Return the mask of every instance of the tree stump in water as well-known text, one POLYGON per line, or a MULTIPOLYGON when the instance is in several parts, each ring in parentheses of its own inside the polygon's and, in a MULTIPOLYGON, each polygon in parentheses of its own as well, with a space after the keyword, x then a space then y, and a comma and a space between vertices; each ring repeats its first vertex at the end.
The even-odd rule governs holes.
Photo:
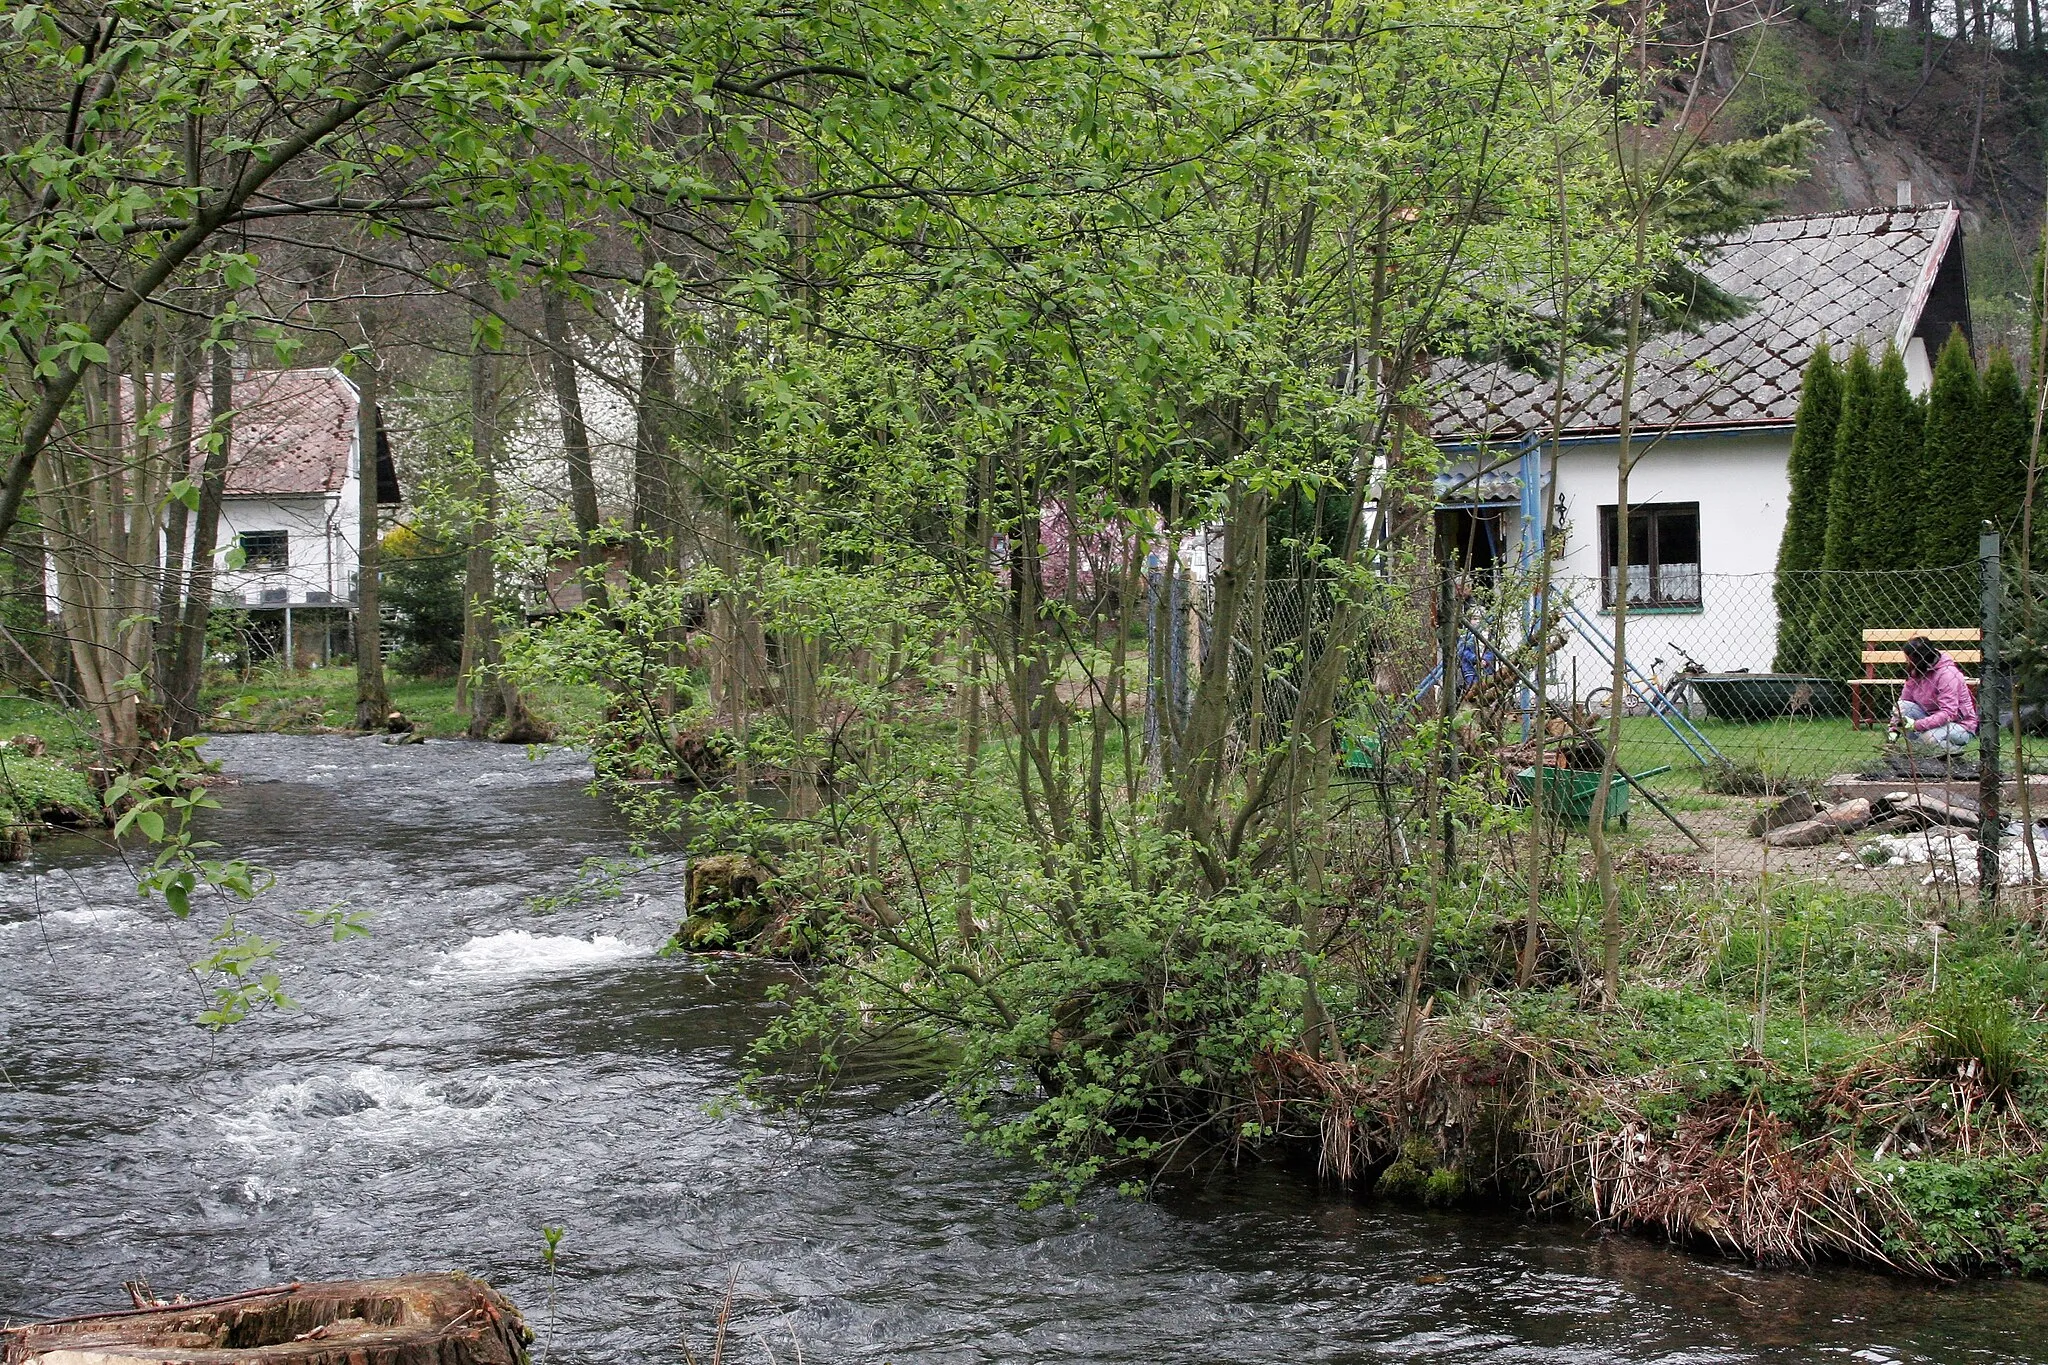
POLYGON ((438 1273, 379 1280, 289 1284, 194 1303, 50 1321, 0 1331, 0 1365, 523 1365, 532 1335, 512 1303, 482 1282, 457 1273, 438 1273))
POLYGON ((785 898, 772 889, 774 870, 743 854, 721 854, 693 860, 689 867, 686 901, 687 916, 676 935, 682 946, 694 950, 739 950, 791 960, 805 960, 814 949, 812 927, 793 912, 785 898))
POLYGON ((557 737, 553 728, 530 714, 524 714, 512 720, 498 737, 498 742, 510 745, 526 745, 550 743, 557 737))

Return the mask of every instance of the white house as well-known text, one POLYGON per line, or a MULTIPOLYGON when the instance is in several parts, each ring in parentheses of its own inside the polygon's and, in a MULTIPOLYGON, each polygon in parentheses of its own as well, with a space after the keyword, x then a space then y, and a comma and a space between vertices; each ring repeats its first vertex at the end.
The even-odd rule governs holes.
MULTIPOLYGON (((333 647, 330 632, 355 601, 360 542, 358 498, 358 390, 338 369, 238 370, 235 379, 236 416, 217 539, 222 558, 217 567, 216 601, 250 609, 262 620, 275 616, 279 644, 298 656, 327 653, 333 647), (239 568, 227 568, 226 553, 237 546, 243 554, 239 568)), ((399 491, 387 440, 380 429, 375 464, 381 504, 397 504, 399 491)))
MULTIPOLYGON (((286 370, 238 369, 234 377, 235 417, 216 543, 215 598, 218 605, 246 608, 273 648, 298 662, 324 657, 345 644, 355 602, 359 555, 357 389, 338 369, 324 367, 286 370), (240 548, 241 564, 230 569, 231 551, 240 548)), ((375 467, 380 505, 397 505, 401 496, 386 436, 380 429, 375 467)), ((195 398, 194 431, 203 433, 211 421, 210 394, 203 382, 195 398)), ((55 567, 46 570, 48 601, 56 601, 55 567)), ((205 457, 195 450, 191 472, 196 481, 205 457)))
MULTIPOLYGON (((1955 327, 1970 330, 1958 208, 1938 206, 1769 219, 1729 239, 1710 257, 1706 277, 1750 306, 1733 321, 1660 336, 1647 346, 1639 364, 1633 445, 1642 454, 1631 475, 1629 581, 1632 661, 1640 668, 1684 650, 1716 671, 1772 668, 1776 626, 1771 583, 1790 494, 1787 468, 1803 370, 1823 337, 1840 359, 1860 340, 1877 356, 1887 344, 1900 348, 1916 393, 1931 383, 1931 358, 1955 327)), ((1554 572, 1579 611, 1557 678, 1568 686, 1574 670, 1588 686, 1608 668, 1599 646, 1618 586, 1614 572, 1620 363, 1609 356, 1568 375, 1563 427, 1552 439, 1553 380, 1498 364, 1438 368, 1444 388, 1432 416, 1433 434, 1453 462, 1438 483, 1438 533, 1463 563, 1479 568, 1527 565, 1541 545, 1563 542, 1554 572), (1553 487, 1558 498, 1555 524, 1542 525, 1553 487)))
MULTIPOLYGON (((239 569, 218 568, 215 591, 221 604, 266 607, 352 604, 359 550, 357 427, 358 400, 356 388, 335 368, 238 371, 235 383, 236 416, 217 540, 222 552, 239 545, 245 560, 239 569)), ((387 443, 380 436, 379 466, 382 501, 397 502, 387 443)))

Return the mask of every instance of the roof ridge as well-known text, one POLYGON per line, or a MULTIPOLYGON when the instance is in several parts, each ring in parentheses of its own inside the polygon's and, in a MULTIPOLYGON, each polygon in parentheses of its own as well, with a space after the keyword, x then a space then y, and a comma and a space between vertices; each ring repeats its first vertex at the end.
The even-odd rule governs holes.
MULTIPOLYGON (((1874 206, 1858 209, 1846 209, 1812 213, 1775 215, 1758 220, 1752 227, 1775 223, 1816 221, 1867 216, 1873 214, 1918 213, 1952 209, 1958 206, 1952 199, 1928 203, 1899 206, 1874 206)), ((1750 229, 1739 229, 1732 237, 1750 229)))

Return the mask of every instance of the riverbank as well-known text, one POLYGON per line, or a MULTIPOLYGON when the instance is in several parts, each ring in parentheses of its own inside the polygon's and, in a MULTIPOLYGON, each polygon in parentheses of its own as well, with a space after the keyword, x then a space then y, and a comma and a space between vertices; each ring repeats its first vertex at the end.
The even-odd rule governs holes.
POLYGON ((56 830, 96 826, 105 819, 91 770, 100 758, 91 722, 79 712, 17 695, 0 697, 0 837, 0 860, 14 861, 26 856, 31 838, 56 830))
POLYGON ((2028 892, 2008 888, 1998 909, 1906 870, 1836 864, 1735 873, 1711 852, 1676 855, 1635 841, 1621 857, 1624 991, 1608 1009, 1599 996, 1600 899, 1588 859, 1569 855, 1543 905, 1533 981, 1518 989, 1527 922, 1511 877, 1490 870, 1435 888, 1436 931, 1405 1040, 1395 970, 1415 946, 1397 919, 1334 949, 1314 966, 1332 1029, 1264 1052, 1251 1065, 1246 1113, 1258 1115, 1257 1140, 1310 1151, 1325 1178, 1378 1196, 1432 1206, 1497 1207, 1711 1247, 1763 1266, 1850 1260, 1925 1277, 2048 1273, 2048 948, 2028 892))
POLYGON ((1496 1206, 1704 1246, 1765 1266, 1850 1260, 1926 1277, 2048 1273, 2047 1164, 2039 1137, 2048 1116, 2039 1074, 2040 1030, 1976 987, 1921 995, 1892 1018, 1861 1029, 1788 1009, 1768 1021, 1762 1048, 1755 1045, 1755 1012, 1705 990, 1667 987, 1633 989, 1605 1016, 1569 990, 1475 996, 1421 1022, 1406 1062, 1397 1049, 1349 1065, 1294 1055, 1274 1059, 1275 1088, 1294 1091, 1317 1122, 1313 1142, 1324 1174, 1383 1196, 1429 1206, 1496 1206))
MULTIPOLYGON (((355 674, 351 667, 308 668, 288 673, 272 668, 258 670, 249 679, 220 682, 205 689, 200 699, 208 730, 223 733, 286 733, 311 734, 352 731, 355 721, 355 674)), ((411 678, 393 674, 387 681, 391 704, 425 735, 436 738, 462 738, 468 733, 469 715, 459 706, 453 678, 411 678)), ((537 716, 555 726, 586 719, 600 708, 596 694, 588 689, 561 687, 541 690, 530 698, 537 716)))
POLYGON ((1292 1365, 1306 1348, 1349 1361, 1451 1357, 1484 1365, 1663 1365, 1676 1359, 1770 1365, 1789 1359, 1874 1359, 1915 1365, 2048 1359, 2048 1285, 2006 1277, 1941 1288, 1846 1267, 1772 1272, 1627 1236, 1590 1236, 1582 1222, 1453 1206, 1414 1207, 1271 1161, 1161 1182, 1148 1202, 1083 1190, 1075 1206, 1019 1207, 1032 1168, 970 1144, 947 1106, 930 1103, 931 1063, 906 1069, 902 1039, 796 1121, 729 1100, 789 973, 766 963, 656 956, 682 882, 675 867, 634 873, 622 896, 532 903, 628 848, 617 820, 584 794, 590 767, 562 749, 535 763, 513 746, 444 744, 397 750, 361 738, 222 735, 207 747, 233 777, 206 832, 228 851, 259 854, 279 885, 244 913, 281 940, 297 1012, 218 1037, 193 1027, 194 996, 177 984, 204 939, 135 897, 133 868, 103 848, 58 844, 0 875, 0 1017, 6 1017, 0 1181, 15 1252, 0 1263, 0 1314, 17 1320, 125 1306, 121 1281, 147 1277, 160 1297, 456 1265, 475 1271, 532 1311, 552 1361, 573 1365, 662 1357, 734 1288, 730 1340, 765 1340, 777 1358, 913 1363, 1206 1360, 1292 1365), (340 944, 298 914, 345 902, 368 915, 372 934, 340 944), (544 1260, 544 1227, 563 1228, 555 1277, 544 1260))

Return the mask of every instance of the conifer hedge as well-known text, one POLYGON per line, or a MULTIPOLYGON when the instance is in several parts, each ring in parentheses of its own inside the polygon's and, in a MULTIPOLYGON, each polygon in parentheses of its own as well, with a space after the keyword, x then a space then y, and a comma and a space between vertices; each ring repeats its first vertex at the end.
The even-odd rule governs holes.
POLYGON ((1823 338, 1805 370, 1788 470, 1791 490, 1774 585, 1774 599, 1780 624, 1775 668, 1780 672, 1809 673, 1812 667, 1808 642, 1810 620, 1814 605, 1809 571, 1821 567, 1825 544, 1827 496, 1835 450, 1836 430, 1843 405, 1843 375, 1823 338))
POLYGON ((1862 629, 1873 626, 1937 627, 1975 623, 1958 619, 1952 584, 1926 588, 1918 602, 1907 587, 1888 595, 1859 594, 1844 581, 1811 570, 1943 569, 1973 561, 1983 521, 2014 532, 2024 497, 2031 422, 2025 392, 2010 354, 1994 348, 1981 375, 1959 330, 1943 345, 1925 401, 1910 394, 1903 358, 1890 346, 1876 363, 1860 343, 1839 366, 1824 343, 1818 347, 1805 373, 1788 471, 1791 486, 1774 590, 1778 619, 1776 667, 1785 672, 1848 678, 1859 665, 1862 629))

